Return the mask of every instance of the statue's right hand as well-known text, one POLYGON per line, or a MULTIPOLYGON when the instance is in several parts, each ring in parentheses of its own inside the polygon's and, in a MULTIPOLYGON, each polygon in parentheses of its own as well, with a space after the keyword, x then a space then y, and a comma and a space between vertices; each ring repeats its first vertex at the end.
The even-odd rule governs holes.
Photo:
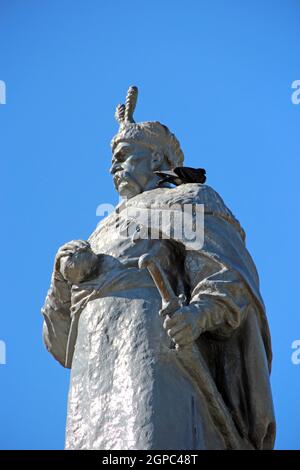
POLYGON ((55 258, 54 269, 54 277, 61 277, 60 268, 60 262, 61 258, 70 255, 72 255, 78 251, 83 250, 87 248, 91 248, 89 242, 82 240, 73 240, 69 242, 60 247, 57 253, 55 258))
POLYGON ((83 250, 90 246, 87 241, 79 240, 74 240, 65 244, 59 248, 55 257, 54 267, 52 275, 51 284, 52 289, 51 293, 52 297, 58 301, 60 305, 65 305, 71 301, 71 294, 70 287, 64 278, 61 272, 61 259, 70 255, 72 255, 78 251, 83 250))

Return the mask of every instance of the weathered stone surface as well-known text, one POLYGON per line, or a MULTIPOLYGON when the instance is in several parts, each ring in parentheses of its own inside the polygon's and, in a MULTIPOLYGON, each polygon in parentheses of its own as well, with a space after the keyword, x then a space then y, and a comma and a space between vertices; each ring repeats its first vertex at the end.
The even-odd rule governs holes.
POLYGON ((171 168, 182 163, 183 155, 177 139, 160 123, 133 123, 133 114, 137 91, 131 90, 126 107, 119 107, 116 114, 121 126, 113 142, 113 160, 112 171, 116 188, 125 199, 119 207, 98 226, 88 241, 74 241, 63 246, 57 254, 51 285, 44 307, 44 337, 47 348, 61 364, 72 369, 70 386, 66 438, 66 449, 257 449, 273 447, 275 424, 269 377, 271 362, 271 343, 264 306, 259 290, 259 282, 254 263, 246 248, 244 230, 218 194, 210 186, 199 184, 184 184, 175 188, 164 187, 156 188, 157 178, 153 171, 171 168), (140 236, 145 224, 132 217, 132 210, 167 211, 175 205, 180 212, 187 204, 204 205, 204 245, 193 247, 187 237, 171 234, 169 239, 161 240, 140 236), (152 272, 138 264, 141 257, 150 253, 162 278, 161 283, 156 284, 152 272), (183 294, 188 301, 180 303, 178 296, 183 294))

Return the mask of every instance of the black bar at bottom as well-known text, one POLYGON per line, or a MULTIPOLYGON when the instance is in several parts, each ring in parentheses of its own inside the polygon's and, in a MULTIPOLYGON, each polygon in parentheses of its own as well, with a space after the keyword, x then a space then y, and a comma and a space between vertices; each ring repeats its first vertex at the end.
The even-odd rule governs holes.
POLYGON ((179 465, 183 468, 187 466, 196 467, 206 464, 221 464, 222 467, 236 462, 239 466, 240 470, 246 465, 267 463, 272 468, 292 465, 295 468, 300 468, 296 465, 300 463, 300 451, 189 451, 85 451, 6 451, 0 451, 0 460, 1 464, 11 462, 20 463, 33 462, 40 463, 46 460, 50 465, 56 463, 65 462, 74 465, 82 463, 92 463, 97 469, 98 465, 105 468, 109 465, 119 465, 128 468, 135 468, 146 465, 150 466, 165 465, 179 465))

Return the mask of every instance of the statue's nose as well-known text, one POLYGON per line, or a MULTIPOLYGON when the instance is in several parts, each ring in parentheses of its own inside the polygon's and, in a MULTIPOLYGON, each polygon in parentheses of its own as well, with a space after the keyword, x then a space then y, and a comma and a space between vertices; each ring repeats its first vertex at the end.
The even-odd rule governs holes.
POLYGON ((118 162, 117 162, 113 164, 110 169, 110 173, 113 175, 118 171, 122 170, 122 167, 120 163, 118 162))

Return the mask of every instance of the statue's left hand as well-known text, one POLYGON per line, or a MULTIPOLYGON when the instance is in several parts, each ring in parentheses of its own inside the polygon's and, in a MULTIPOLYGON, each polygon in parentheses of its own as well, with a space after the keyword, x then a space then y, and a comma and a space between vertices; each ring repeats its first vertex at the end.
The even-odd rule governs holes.
POLYGON ((185 346, 194 342, 200 335, 202 331, 199 325, 199 311, 198 306, 191 304, 180 308, 174 312, 171 316, 167 315, 170 313, 167 309, 162 309, 160 312, 161 315, 166 317, 164 321, 163 326, 172 340, 180 347, 185 346))

